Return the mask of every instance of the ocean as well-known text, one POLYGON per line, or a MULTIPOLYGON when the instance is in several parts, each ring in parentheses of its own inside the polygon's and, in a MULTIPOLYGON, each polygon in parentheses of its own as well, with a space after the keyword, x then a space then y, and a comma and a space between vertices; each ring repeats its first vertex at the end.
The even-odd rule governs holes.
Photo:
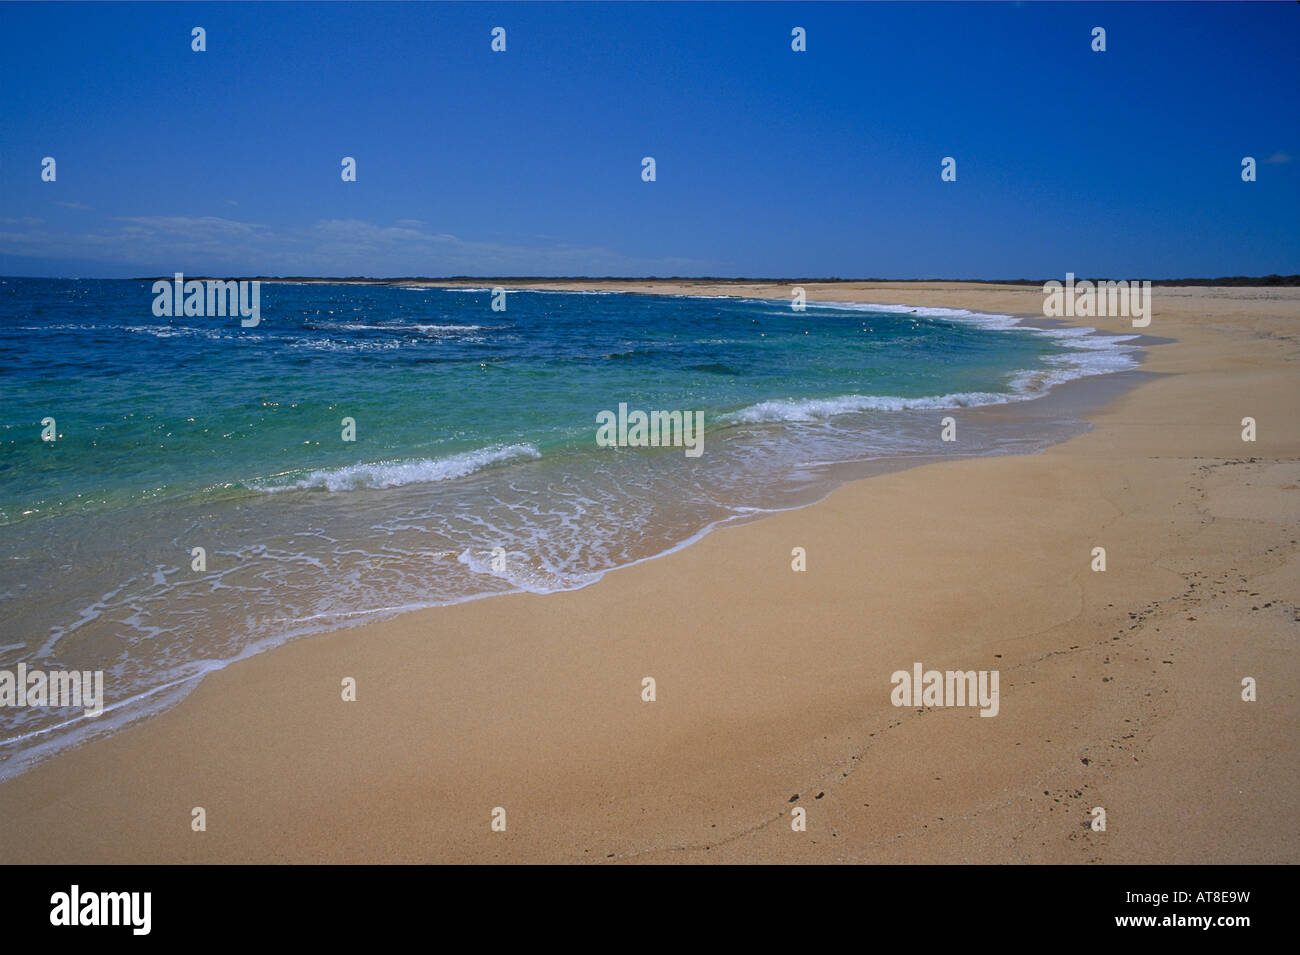
POLYGON ((669 552, 724 524, 810 503, 874 465, 951 456, 1032 452, 1081 430, 1083 422, 1065 417, 1012 428, 962 410, 1027 401, 1070 379, 1135 368, 1135 338, 949 309, 814 303, 796 312, 788 300, 511 290, 495 312, 490 289, 264 283, 259 325, 243 328, 238 317, 155 317, 150 281, 0 278, 0 669, 104 671, 105 709, 96 719, 64 707, 0 707, 0 779, 20 772, 42 757, 172 705, 207 672, 295 637, 420 608, 520 591, 544 593, 587 586, 609 570, 669 552), (598 414, 625 409, 703 414, 702 453, 690 457, 682 447, 606 447, 596 441, 598 414), (956 417, 956 441, 940 441, 943 417, 956 417))

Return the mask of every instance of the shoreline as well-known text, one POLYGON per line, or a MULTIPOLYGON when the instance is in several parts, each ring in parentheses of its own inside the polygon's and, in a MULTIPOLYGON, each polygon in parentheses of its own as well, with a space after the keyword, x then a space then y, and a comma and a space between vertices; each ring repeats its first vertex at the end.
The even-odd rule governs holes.
MULTIPOLYGON (((994 430, 1004 431, 1015 418, 1037 429, 1028 448, 989 446, 967 453, 891 451, 859 458, 826 461, 810 466, 810 496, 801 489, 797 502, 739 508, 685 533, 683 537, 666 537, 663 545, 611 567, 591 572, 589 581, 550 590, 475 591, 445 600, 356 609, 332 615, 326 623, 313 623, 311 618, 298 620, 282 631, 264 634, 232 658, 204 660, 203 671, 142 689, 106 707, 92 723, 79 716, 0 741, 0 749, 29 738, 37 743, 0 760, 0 783, 14 779, 43 762, 156 717, 181 702, 210 675, 232 665, 294 641, 495 596, 510 594, 576 592, 597 583, 610 573, 662 558, 692 545, 717 530, 816 505, 845 484, 932 463, 1005 454, 1033 454, 1088 430, 1087 415, 1144 379, 1140 364, 1147 342, 1158 344, 1162 340, 1134 332, 1121 348, 1132 353, 1136 367, 1116 372, 1079 372, 1075 377, 1045 385, 1040 393, 1008 392, 1004 400, 993 403, 911 409, 909 413, 960 414, 966 423, 991 422, 994 430)), ((1017 328, 1028 333, 1079 326, 1027 313, 1012 315, 965 311, 963 317, 934 316, 963 324, 968 315, 973 325, 994 330, 1017 328)), ((692 298, 758 298, 753 295, 700 296, 684 292, 634 291, 620 294, 692 298)), ((879 308, 897 314, 923 306, 880 304, 879 308)), ((815 305, 854 307, 859 302, 818 300, 815 305)), ((376 284, 355 279, 338 284, 376 284)), ((783 421, 763 422, 777 428, 783 421)), ((761 298, 778 304, 784 300, 761 298)))
MULTIPOLYGON (((1251 630, 1221 608, 1202 609, 1236 638, 1226 647, 1200 647, 1192 628, 1173 638, 1123 629, 1180 574, 1149 558, 1139 573, 1090 575, 1079 529, 1126 501, 1158 542, 1169 489, 1200 493, 1219 522, 1261 522, 1286 560, 1262 573, 1282 595, 1296 579, 1292 499, 1300 437, 1287 417, 1295 405, 1296 289, 1159 289, 1150 333, 1160 338, 1165 295, 1174 303, 1174 340, 1148 346, 1140 373, 1156 373, 1087 413, 1093 429, 1038 453, 940 461, 846 483, 815 504, 718 528, 695 543, 607 573, 593 586, 546 595, 514 594, 423 610, 296 640, 210 673, 186 699, 163 714, 45 761, 0 785, 0 806, 7 815, 4 861, 600 861, 613 859, 715 861, 1089 861, 1224 861, 1297 861, 1300 843, 1285 821, 1295 781, 1294 695, 1281 687, 1295 660, 1268 657, 1273 709, 1256 704, 1265 755, 1287 762, 1252 804, 1288 835, 1265 841, 1263 820, 1190 843, 1144 821, 1159 838, 1145 846, 1053 823, 1098 780, 1042 798, 1022 783, 1047 766, 1054 783, 1103 774, 1125 801, 1142 803, 1134 772, 1106 750, 1124 750, 1122 722, 1191 719, 1146 699, 1164 678, 1136 657, 1174 638, 1195 667, 1224 652, 1251 659, 1251 630), (997 660, 1004 673, 1002 716, 972 722, 963 711, 893 709, 888 702, 888 673, 913 661, 982 669, 997 660), (1180 408, 1207 408, 1206 382, 1239 396, 1224 368, 1248 372, 1271 435, 1245 447, 1230 427, 1180 420, 1180 408), (856 769, 929 766, 928 749, 965 784, 950 801, 918 779, 878 787, 856 769), (1057 752, 1060 736, 1078 737, 1093 757, 1069 773, 1057 752), (807 834, 771 824, 787 814, 791 792, 809 805, 807 834), (883 535, 901 561, 865 563, 863 540, 883 535), (804 576, 789 571, 789 542, 816 539, 804 576), (864 619, 893 621, 872 643, 848 625, 857 609, 864 619), (1197 319, 1214 302, 1232 305, 1236 321, 1219 328, 1197 319), (487 812, 495 805, 515 806, 507 834, 490 833, 487 812), (199 835, 188 828, 190 806, 227 821, 199 835), (351 668, 358 681, 358 703, 339 702, 338 675, 351 668), (659 674, 660 700, 640 702, 640 671, 659 674), (982 774, 1016 784, 1005 807, 981 780, 982 774), (1064 725, 1051 704, 1074 695, 1076 726, 1064 725), (1112 666, 1135 697, 1106 697, 1112 666), (1045 523, 998 521, 1018 503, 1045 523), (1263 505, 1242 488, 1245 475, 1269 485, 1263 505), (1204 477, 1194 462, 1247 459, 1204 477), (1067 560, 1035 536, 1042 535, 1083 552, 1067 560), (936 502, 950 504, 948 535, 932 519, 936 502), (921 807, 940 805, 939 824, 919 823, 921 807), (1055 600, 1088 607, 1063 622, 1055 600), (425 700, 411 669, 442 692, 425 700), (422 828, 420 812, 454 821, 422 828), (1108 474, 1096 457, 1118 465, 1124 476, 1108 474), (1075 619, 1077 633, 1062 645, 1065 623, 1075 619), (682 637, 701 618, 714 627, 682 637), (1247 324, 1256 340, 1232 341, 1247 324), (807 795, 810 778, 828 798, 807 795), (1032 848, 1023 832, 1045 837, 1032 848)), ((1037 288, 940 287, 923 291, 907 282, 908 304, 1024 316, 1037 288), (1020 306, 1014 310, 976 304, 981 297, 1020 306)), ((1217 565, 1191 503, 1178 499, 1168 563, 1192 552, 1217 565)), ((1218 738, 1180 741, 1228 759, 1226 732, 1242 714, 1214 705, 1218 738)), ((1278 563, 1253 552, 1256 535, 1231 536, 1235 563, 1278 563)), ((1155 798, 1187 802, 1186 771, 1177 784, 1154 779, 1155 798)), ((1294 632, 1295 620, 1265 626, 1266 644, 1294 632)), ((1227 790, 1209 792, 1212 809, 1233 816, 1227 790)), ((782 298, 762 284, 746 287, 747 297, 782 298)), ((1138 534, 1127 546, 1147 558, 1153 545, 1138 534)), ((1150 760, 1171 772, 1182 765, 1159 752, 1150 760)), ((1093 317, 1069 322, 1118 333, 1093 317)), ((891 294, 874 283, 861 294, 891 294)))

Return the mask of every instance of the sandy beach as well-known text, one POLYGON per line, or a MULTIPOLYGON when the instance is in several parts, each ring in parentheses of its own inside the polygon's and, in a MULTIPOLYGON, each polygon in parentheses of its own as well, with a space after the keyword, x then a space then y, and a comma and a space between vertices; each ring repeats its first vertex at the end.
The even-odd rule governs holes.
MULTIPOLYGON (((1300 863, 1294 796, 1300 785, 1300 606, 1300 288, 1156 288, 1142 380, 1089 415, 1093 430, 1037 454, 943 461, 850 483, 816 505, 717 531, 672 554, 617 571, 579 592, 494 597, 295 641, 212 674, 177 707, 113 736, 67 752, 0 786, 0 861, 8 863, 316 862, 581 863, 1300 863), (890 674, 919 662, 931 670, 998 670, 1001 700, 996 718, 969 707, 894 707, 890 674), (1242 418, 1256 419, 1257 441, 1242 441, 1242 418), (794 547, 806 549, 807 571, 791 570, 794 547), (1094 547, 1106 548, 1106 572, 1092 571, 1094 547), (343 679, 356 679, 356 702, 341 700, 343 679), (1242 701, 1245 677, 1257 680, 1257 701, 1242 701), (206 832, 190 827, 195 806, 206 810, 206 832), (806 810, 806 832, 791 829, 794 808, 806 810), (654 678, 657 699, 642 701, 643 678, 654 678), (494 808, 505 809, 506 831, 492 831, 494 808), (1106 831, 1092 829, 1094 807, 1105 809, 1106 831)), ((890 303, 1042 316, 1042 288, 938 282, 805 284, 809 300, 890 303)), ((533 284, 538 287, 789 298, 789 285, 652 282, 533 284)), ((1134 332, 1127 319, 1070 319, 1109 332, 1134 332)))

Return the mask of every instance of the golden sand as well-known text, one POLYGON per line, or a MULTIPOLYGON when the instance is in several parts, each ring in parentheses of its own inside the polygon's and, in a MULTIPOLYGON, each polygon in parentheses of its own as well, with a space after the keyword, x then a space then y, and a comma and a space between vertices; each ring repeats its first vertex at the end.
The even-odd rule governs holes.
MULTIPOLYGON (((854 862, 1300 862, 1298 718, 1300 599, 1300 289, 1156 288, 1150 335, 1176 339, 1149 349, 1145 369, 1159 374, 1090 415, 1094 430, 1036 455, 948 461, 854 482, 814 506, 715 532, 692 547, 622 570, 579 592, 495 597, 296 641, 213 674, 176 708, 121 733, 61 755, 0 786, 0 860, 7 862, 854 862), (928 669, 1000 671, 999 715, 982 719, 977 708, 893 707, 890 674, 919 661, 928 669), (1240 420, 1256 418, 1258 441, 1242 442, 1240 420), (807 572, 790 570, 794 546, 807 549, 807 572), (341 701, 342 678, 357 679, 357 702, 341 701), (1242 701, 1242 678, 1258 680, 1258 701, 1242 701), (1106 547, 1107 572, 1090 570, 1095 546, 1106 547), (506 832, 491 831, 493 807, 506 809, 506 832), (206 809, 207 831, 191 831, 191 811, 206 809), (642 702, 643 677, 656 679, 657 700, 642 702), (806 809, 807 832, 791 830, 795 807, 806 809), (1106 831, 1092 830, 1093 807, 1105 808, 1106 831)), ((808 285, 808 297, 1041 315, 1042 289, 950 283, 808 285)), ((790 296, 789 286, 617 283, 634 291, 790 296)), ((1103 331, 1132 331, 1123 320, 1091 319, 1103 331)), ((607 283, 552 283, 548 287, 614 287, 607 283)))

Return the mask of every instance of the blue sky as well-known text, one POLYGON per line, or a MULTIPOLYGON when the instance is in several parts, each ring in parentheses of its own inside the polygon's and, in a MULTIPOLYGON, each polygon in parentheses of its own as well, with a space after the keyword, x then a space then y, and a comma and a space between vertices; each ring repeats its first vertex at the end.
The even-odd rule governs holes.
POLYGON ((532 274, 1017 278, 1259 275, 1300 271, 1300 3, 548 4, 0 4, 0 274, 116 277, 156 273, 369 275, 532 274), (1241 182, 1242 156, 1258 159, 1257 182, 1241 182), (807 29, 807 53, 790 50, 791 27, 807 29), (207 29, 207 52, 190 51, 191 27, 207 29), (357 182, 340 180, 341 157, 357 158, 357 182), (507 52, 490 51, 492 27, 507 28, 507 52), (957 182, 940 181, 942 157, 957 158, 957 182), (641 157, 656 157, 657 182, 641 181, 641 157), (42 157, 57 159, 57 182, 40 181, 42 157), (1090 50, 1092 27, 1107 29, 1107 52, 1090 50))

